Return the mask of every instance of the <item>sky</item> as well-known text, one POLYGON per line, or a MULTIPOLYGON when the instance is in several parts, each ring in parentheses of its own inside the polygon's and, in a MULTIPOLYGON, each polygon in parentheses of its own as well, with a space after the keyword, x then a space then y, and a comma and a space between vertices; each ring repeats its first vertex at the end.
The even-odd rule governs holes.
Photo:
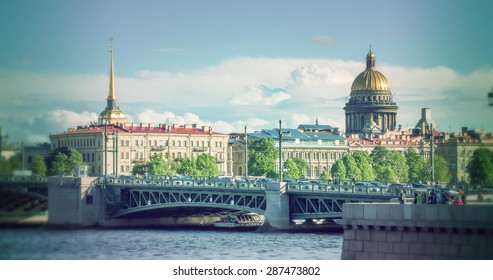
POLYGON ((493 1, 455 1, 435 0, 398 1, 312 0, 303 1, 283 0, 267 0, 235 1, 228 0, 134 1, 111 1, 93 0, 77 1, 55 0, 35 1, 0 1, 0 125, 2 134, 14 142, 21 141, 34 143, 49 141, 49 135, 61 133, 72 127, 91 124, 105 107, 109 84, 110 38, 113 38, 116 93, 120 109, 125 112, 130 122, 211 125, 214 131, 225 133, 261 130, 275 128, 281 119, 285 127, 295 128, 300 124, 320 123, 345 128, 343 107, 348 98, 353 79, 365 69, 365 58, 370 46, 376 56, 376 68, 388 78, 398 107, 397 122, 405 129, 414 127, 421 117, 421 108, 431 108, 433 119, 442 132, 459 132, 463 126, 493 132, 493 107, 488 105, 487 93, 493 88, 493 44, 491 16, 493 1))

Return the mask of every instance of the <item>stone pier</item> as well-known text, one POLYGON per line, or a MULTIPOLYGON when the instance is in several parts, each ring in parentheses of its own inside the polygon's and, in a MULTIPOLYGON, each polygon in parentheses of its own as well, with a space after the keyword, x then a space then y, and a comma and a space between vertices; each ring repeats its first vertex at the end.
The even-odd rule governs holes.
POLYGON ((343 249, 341 258, 345 260, 358 259, 382 260, 387 259, 420 259, 424 260, 439 259, 493 259, 493 205, 439 205, 427 204, 423 205, 403 204, 385 204, 345 203, 343 207, 343 219, 336 222, 344 227, 343 249))
POLYGON ((278 230, 288 230, 292 227, 290 226, 289 207, 289 198, 286 192, 286 182, 280 183, 272 183, 266 184, 266 201, 267 205, 264 217, 265 217, 265 227, 263 228, 268 228, 278 230))

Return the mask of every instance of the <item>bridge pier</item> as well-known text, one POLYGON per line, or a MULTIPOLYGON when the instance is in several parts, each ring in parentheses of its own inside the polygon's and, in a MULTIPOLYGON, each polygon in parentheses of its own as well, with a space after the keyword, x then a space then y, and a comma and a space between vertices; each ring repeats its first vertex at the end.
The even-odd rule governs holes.
POLYGON ((264 216, 265 220, 264 223, 264 227, 267 229, 271 228, 278 230, 290 230, 289 203, 289 197, 286 191, 286 183, 284 182, 279 183, 270 183, 266 184, 266 205, 267 205, 264 216))
POLYGON ((104 216, 103 200, 99 188, 95 187, 97 178, 91 177, 48 177, 48 225, 52 226, 71 227, 85 227, 99 225, 100 215, 104 216))

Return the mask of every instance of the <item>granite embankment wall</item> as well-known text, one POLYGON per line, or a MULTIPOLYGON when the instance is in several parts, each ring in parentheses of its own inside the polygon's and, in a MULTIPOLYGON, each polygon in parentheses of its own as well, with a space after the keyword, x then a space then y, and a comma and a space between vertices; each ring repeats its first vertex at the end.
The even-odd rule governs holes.
POLYGON ((493 259, 493 205, 439 205, 427 204, 423 205, 403 204, 377 204, 347 203, 343 206, 343 219, 336 222, 344 227, 344 235, 342 255, 342 260, 359 259, 370 259, 374 260, 393 259, 493 259))

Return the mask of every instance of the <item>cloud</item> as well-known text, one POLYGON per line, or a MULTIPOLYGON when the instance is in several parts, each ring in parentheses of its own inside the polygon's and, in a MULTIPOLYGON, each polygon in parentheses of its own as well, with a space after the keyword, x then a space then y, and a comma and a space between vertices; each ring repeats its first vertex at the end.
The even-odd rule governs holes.
POLYGON ((274 105, 291 98, 292 97, 282 89, 277 88, 275 89, 268 88, 267 86, 250 86, 245 88, 240 92, 236 92, 233 97, 230 103, 236 105, 274 105))
POLYGON ((314 37, 311 41, 316 44, 329 45, 334 45, 336 44, 336 40, 332 37, 327 35, 321 35, 314 37))
MULTIPOLYGON (((242 131, 247 124, 248 130, 277 127, 279 118, 286 122, 286 126, 297 127, 297 122, 314 123, 316 118, 322 123, 344 128, 345 120, 343 109, 353 80, 365 67, 363 62, 326 59, 235 57, 207 67, 181 72, 172 72, 141 70, 130 76, 117 76, 115 85, 120 109, 124 111, 131 121, 159 123, 199 123, 213 126, 214 130, 225 133, 242 131)), ((107 74, 64 74, 0 71, 0 122, 3 132, 10 134, 12 140, 21 141, 27 139, 40 139, 36 136, 63 132, 69 127, 86 124, 97 119, 97 115, 106 105, 109 78, 107 74)), ((399 109, 397 119, 398 124, 413 126, 419 120, 422 107, 431 107, 434 120, 442 127, 458 131, 461 126, 478 127, 493 130, 491 120, 491 107, 487 106, 486 95, 493 79, 493 68, 478 69, 470 73, 460 73, 447 67, 415 68, 383 64, 376 67, 389 79, 399 109), (472 110, 475 114, 464 114, 465 110, 472 110)))

